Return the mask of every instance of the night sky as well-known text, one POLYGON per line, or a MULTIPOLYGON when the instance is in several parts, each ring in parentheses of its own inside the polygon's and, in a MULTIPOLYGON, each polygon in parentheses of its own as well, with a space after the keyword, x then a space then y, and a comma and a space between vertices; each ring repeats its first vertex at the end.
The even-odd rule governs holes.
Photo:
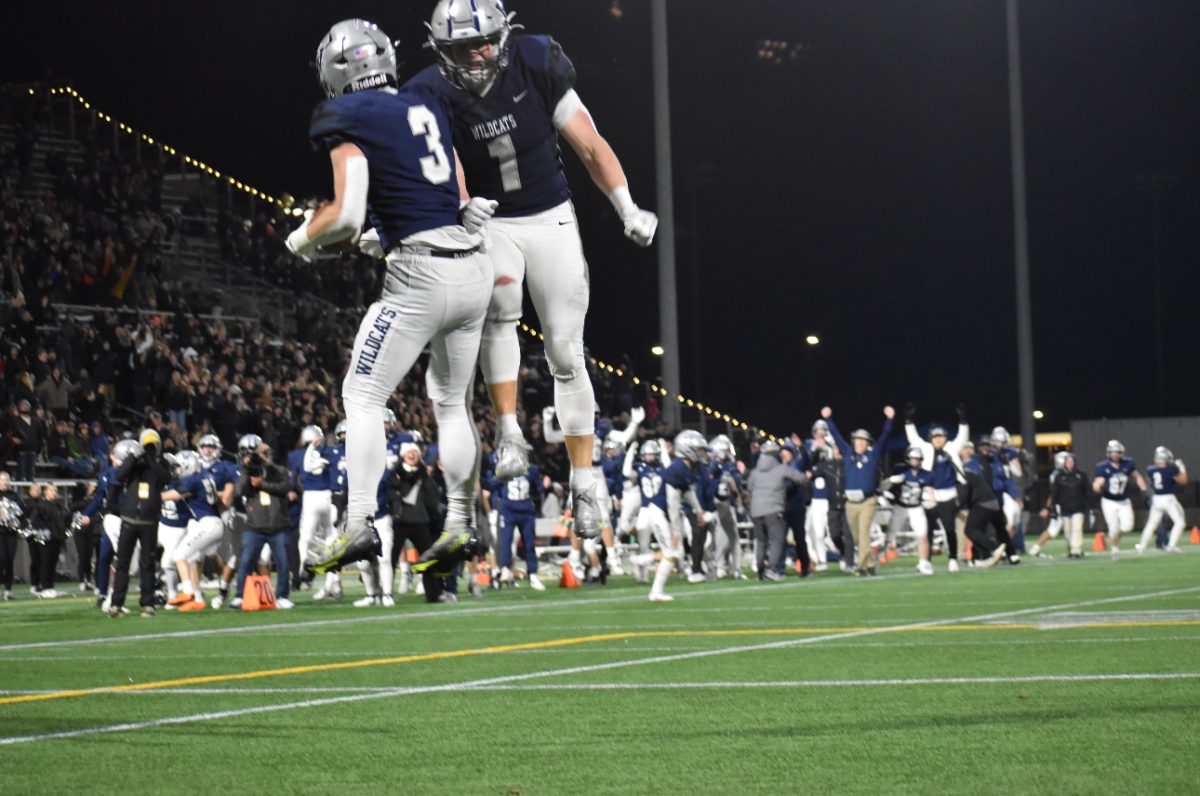
MULTIPOLYGON (((878 426, 882 404, 916 401, 924 418, 950 419, 957 400, 968 402, 976 426, 1018 425, 1011 196, 1004 0, 739 0, 670 4, 672 88, 684 392, 776 432, 808 428, 821 404, 831 404, 846 424, 878 426), (801 46, 784 66, 755 57, 762 38, 801 46), (820 334, 819 348, 805 352, 807 333, 820 334)), ((1192 315, 1200 287, 1200 4, 1193 0, 1027 0, 1021 4, 1037 394, 1044 430, 1064 429, 1073 418, 1195 414, 1200 410, 1192 315), (1155 300, 1152 200, 1138 175, 1167 176, 1160 204, 1162 300, 1155 300), (1157 395, 1155 360, 1157 318, 1165 340, 1166 392, 1157 395)), ((328 167, 307 146, 307 118, 320 93, 309 65, 319 37, 340 17, 363 15, 399 39, 408 75, 432 61, 420 47, 430 3, 76 3, 5 4, 0 21, 11 34, 0 55, 6 79, 66 78, 98 108, 270 193, 302 196, 328 192, 328 167)), ((655 203, 648 1, 622 0, 622 18, 613 17, 610 0, 512 0, 520 23, 558 38, 579 71, 578 90, 625 165, 636 201, 652 209, 655 203)), ((657 341, 656 255, 625 242, 615 214, 569 151, 563 155, 583 225, 594 287, 586 341, 601 359, 629 352, 644 375, 654 373, 649 347, 657 341)))

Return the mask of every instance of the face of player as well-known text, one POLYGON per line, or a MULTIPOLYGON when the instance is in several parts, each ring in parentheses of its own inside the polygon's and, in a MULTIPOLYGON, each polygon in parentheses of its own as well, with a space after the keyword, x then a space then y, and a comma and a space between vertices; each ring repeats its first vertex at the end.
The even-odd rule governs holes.
POLYGON ((477 66, 481 69, 488 62, 494 59, 496 54, 496 48, 492 40, 475 40, 473 41, 453 44, 450 48, 451 59, 459 66, 477 66))
POLYGON ((1123 459, 1123 454, 1117 451, 1112 451, 1108 457, 1110 462, 1114 464, 1120 464, 1123 459))
POLYGON ((200 452, 203 457, 208 460, 215 459, 217 455, 217 447, 210 445, 205 445, 200 447, 200 452))
POLYGON ((947 442, 947 438, 940 434, 931 438, 931 443, 936 450, 942 450, 947 442))
POLYGON ((918 457, 910 457, 907 461, 910 468, 915 471, 921 469, 922 459, 918 457))
POLYGON ((403 463, 411 467, 415 467, 420 461, 420 452, 417 450, 407 450, 403 457, 403 463))
POLYGON ((964 448, 960 453, 961 462, 965 463, 972 460, 974 456, 974 448, 964 448))
POLYGON ((869 441, 860 437, 853 440, 853 446, 855 453, 860 455, 866 453, 869 447, 869 441))
POLYGON ((1164 468, 1168 466, 1169 464, 1168 460, 1164 457, 1156 456, 1154 462, 1157 467, 1164 468))

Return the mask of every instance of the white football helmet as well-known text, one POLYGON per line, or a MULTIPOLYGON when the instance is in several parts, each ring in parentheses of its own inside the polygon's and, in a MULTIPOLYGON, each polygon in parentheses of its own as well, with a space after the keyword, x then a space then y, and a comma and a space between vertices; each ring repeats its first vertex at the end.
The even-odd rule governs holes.
POLYGON ((1065 470, 1066 461, 1070 454, 1066 451, 1060 451, 1054 455, 1054 466, 1056 470, 1065 470))
POLYGON ((676 456, 685 460, 698 464, 705 463, 707 459, 707 442, 698 431, 688 429, 681 432, 676 436, 673 442, 673 448, 676 456))
POLYGON ((326 96, 332 98, 350 92, 397 85, 397 59, 393 42, 374 23, 355 18, 336 23, 322 39, 317 49, 315 64, 321 86, 326 96))
POLYGON ((507 64, 512 30, 511 16, 504 7, 502 0, 439 0, 427 25, 429 33, 428 44, 435 51, 439 67, 444 77, 455 85, 476 94, 483 94, 507 64), (463 58, 470 48, 491 44, 494 50, 491 58, 476 62, 463 58), (456 50, 461 57, 455 58, 456 50))
POLYGON ((246 434, 241 437, 238 442, 238 450, 240 455, 252 454, 257 452, 258 448, 262 445, 263 441, 261 437, 255 434, 246 434))
POLYGON ((189 450, 185 450, 175 454, 178 477, 182 479, 200 472, 203 468, 201 456, 197 452, 189 450))
POLYGON ((117 443, 114 447, 111 455, 115 466, 119 466, 126 460, 132 456, 141 455, 143 450, 141 445, 136 440, 130 439, 125 439, 117 443))
POLYGON ((647 464, 657 464, 661 455, 659 443, 655 440, 651 439, 646 441, 641 447, 639 453, 640 459, 647 464))
POLYGON ((344 445, 348 426, 348 420, 343 419, 336 425, 334 434, 336 440, 339 445, 344 445))
POLYGON ((1000 448, 1006 447, 1010 444, 1011 437, 1008 431, 1002 426, 997 426, 992 430, 990 439, 993 447, 1000 448))
POLYGON ((1168 466, 1174 462, 1174 455, 1169 449, 1164 446, 1159 446, 1155 449, 1154 456, 1154 461, 1156 465, 1163 466, 1168 466))
POLYGON ((300 435, 300 440, 303 445, 307 446, 317 442, 323 442, 325 437, 323 430, 319 426, 313 425, 308 425, 303 428, 300 435))
POLYGON ((221 448, 221 443, 219 438, 214 434, 206 434, 199 439, 197 446, 201 462, 204 467, 208 467, 220 458, 221 448))
POLYGON ((1125 453, 1126 450, 1124 445, 1119 440, 1113 439, 1108 442, 1106 448, 1106 453, 1110 458, 1113 454, 1117 454, 1122 457, 1125 453))

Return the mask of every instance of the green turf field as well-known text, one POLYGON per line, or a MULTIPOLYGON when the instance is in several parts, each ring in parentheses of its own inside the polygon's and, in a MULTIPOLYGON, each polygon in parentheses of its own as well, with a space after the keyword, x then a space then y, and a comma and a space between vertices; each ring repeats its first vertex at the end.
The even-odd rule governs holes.
POLYGON ((345 603, 314 604, 301 592, 296 610, 245 615, 232 611, 109 620, 82 598, 40 603, 28 597, 0 607, 0 794, 83 792, 538 793, 1197 793, 1200 782, 1200 552, 1185 555, 1040 561, 986 571, 918 578, 903 558, 872 581, 831 573, 801 582, 670 584, 677 601, 653 605, 629 578, 579 590, 509 591, 430 607, 408 595, 393 609, 356 609, 345 603))

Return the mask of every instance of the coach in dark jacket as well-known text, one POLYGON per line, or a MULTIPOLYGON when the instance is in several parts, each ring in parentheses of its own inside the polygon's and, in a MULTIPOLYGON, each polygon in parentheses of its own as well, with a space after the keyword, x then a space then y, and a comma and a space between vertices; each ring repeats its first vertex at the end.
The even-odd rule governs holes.
POLYGON ((171 469, 161 458, 161 441, 158 432, 146 428, 139 437, 140 450, 127 458, 114 472, 113 482, 124 487, 120 509, 121 524, 116 557, 116 570, 109 614, 115 618, 129 612, 124 607, 129 581, 129 569, 135 547, 140 543, 140 603, 142 616, 154 616, 155 598, 157 529, 162 507, 161 494, 174 478, 171 469))
POLYGON ((263 443, 244 468, 235 493, 244 499, 246 510, 246 523, 242 538, 236 595, 241 599, 246 578, 257 565, 263 546, 268 544, 277 569, 276 600, 287 599, 289 592, 289 561, 287 548, 289 479, 288 472, 271 461, 271 449, 263 443))

